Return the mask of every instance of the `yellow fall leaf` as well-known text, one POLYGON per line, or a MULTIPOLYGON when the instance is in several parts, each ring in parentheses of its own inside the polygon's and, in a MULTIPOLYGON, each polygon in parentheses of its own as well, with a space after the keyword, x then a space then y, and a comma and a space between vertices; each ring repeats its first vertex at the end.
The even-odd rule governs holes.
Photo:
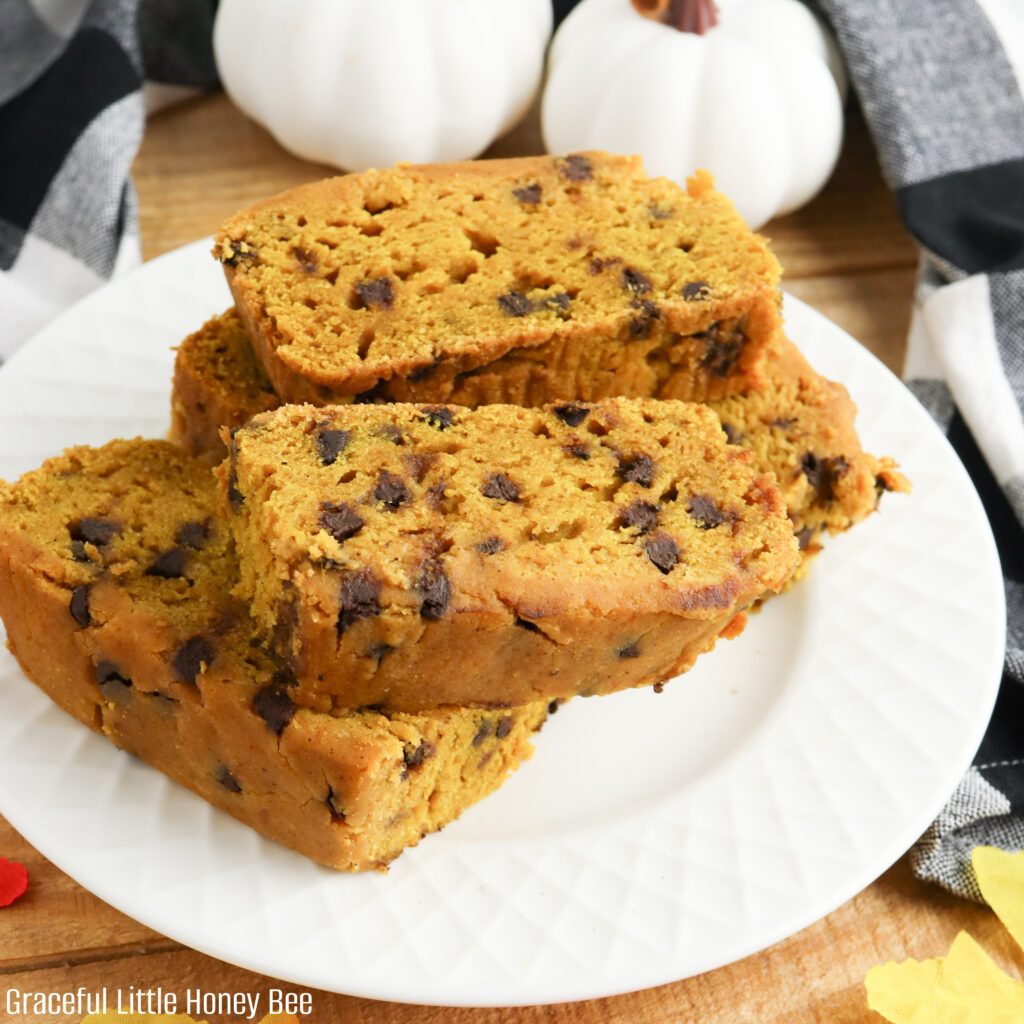
POLYGON ((1019 946, 1024 950, 1024 853, 1010 853, 993 847, 978 847, 972 851, 972 862, 982 895, 1019 946))
POLYGON ((884 1016, 894 1024, 931 1024, 935 1019, 932 1000, 924 994, 934 992, 940 969, 940 960, 934 959, 921 962, 910 960, 899 963, 892 962, 874 967, 869 971, 865 982, 868 993, 868 1006, 884 1016))
MULTIPOLYGON (((1009 977, 998 967, 970 935, 960 931, 946 957, 917 961, 892 962, 872 968, 866 978, 868 1005, 894 1024, 1020 1024, 1024 1019, 1024 984, 1009 977)), ((1024 950, 1024 852, 1013 854, 987 847, 979 847, 973 851, 972 862, 983 895, 1017 943, 1024 950)))

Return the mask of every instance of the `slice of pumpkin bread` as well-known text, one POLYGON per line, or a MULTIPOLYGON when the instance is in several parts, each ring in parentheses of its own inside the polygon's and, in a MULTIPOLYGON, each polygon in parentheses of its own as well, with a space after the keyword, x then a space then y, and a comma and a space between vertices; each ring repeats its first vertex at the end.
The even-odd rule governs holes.
POLYGON ((542 410, 508 406, 289 406, 259 416, 233 434, 230 457, 220 468, 239 556, 240 582, 236 592, 299 680, 293 699, 319 707, 375 706, 412 712, 441 704, 503 706, 662 682, 684 670, 723 633, 739 632, 746 606, 783 586, 799 561, 796 541, 773 478, 756 472, 750 452, 728 444, 717 417, 703 405, 611 398, 596 405, 571 403, 542 410))
POLYGON ((256 358, 236 312, 233 308, 209 321, 182 341, 176 352, 171 401, 171 423, 170 438, 191 454, 218 463, 227 452, 219 434, 222 428, 240 426, 258 412, 273 410, 282 404, 256 358))
POLYGON ((774 473, 802 549, 808 556, 820 550, 822 533, 839 534, 867 518, 878 506, 879 498, 884 491, 908 492, 911 487, 890 456, 876 457, 864 451, 855 429, 857 409, 844 386, 818 375, 792 342, 781 335, 772 342, 764 364, 771 383, 761 391, 719 399, 708 403, 720 418, 731 443, 740 445, 753 452, 755 464, 774 473))
POLYGON ((588 153, 373 170, 302 186, 240 212, 222 225, 213 251, 225 269, 235 303, 266 373, 282 400, 319 403, 385 399, 414 402, 541 404, 562 400, 595 400, 612 394, 702 400, 743 391, 756 382, 762 349, 779 328, 779 268, 764 239, 752 233, 703 171, 692 178, 685 192, 665 178, 649 179, 637 158, 588 153))
MULTIPOLYGON (((793 343, 780 333, 767 348, 763 369, 767 382, 761 390, 709 402, 721 419, 729 440, 750 450, 760 471, 774 473, 804 554, 818 551, 822 532, 838 533, 860 522, 876 508, 880 492, 906 490, 908 486, 890 457, 876 457, 863 451, 855 429, 856 409, 845 388, 816 374, 793 343)), ((172 401, 172 438, 193 453, 218 462, 227 451, 219 433, 221 427, 236 428, 259 413, 274 409, 283 404, 269 386, 252 352, 246 332, 234 310, 229 310, 186 339, 178 349, 172 401)))
POLYGON ((290 697, 295 682, 281 662, 252 642, 248 612, 228 596, 238 574, 226 528, 216 515, 216 484, 208 468, 166 442, 136 440, 71 450, 13 484, 0 484, 0 608, 10 647, 27 675, 63 709, 244 823, 318 861, 347 871, 379 867, 494 789, 531 751, 529 737, 546 718, 547 702, 499 711, 441 708, 422 715, 386 715, 369 709, 336 716, 297 707, 290 697))

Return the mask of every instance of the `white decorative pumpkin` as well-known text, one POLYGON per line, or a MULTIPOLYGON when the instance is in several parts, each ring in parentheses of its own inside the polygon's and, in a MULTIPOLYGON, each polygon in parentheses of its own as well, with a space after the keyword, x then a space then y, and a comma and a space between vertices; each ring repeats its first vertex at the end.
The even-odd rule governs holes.
POLYGON ((355 171, 402 161, 431 162, 473 158, 522 117, 538 88, 552 23, 551 0, 297 0, 221 0, 214 28, 214 47, 218 70, 227 93, 241 110, 267 128, 284 147, 303 157, 355 171))
POLYGON ((542 110, 542 128, 549 152, 597 149, 642 155, 648 172, 682 181, 697 168, 708 168, 752 228, 804 204, 819 191, 832 171, 841 146, 846 79, 835 43, 821 24, 799 0, 671 0, 637 0, 637 5, 655 10, 666 7, 705 34, 682 30, 638 12, 629 0, 582 0, 560 27, 552 44, 542 110), (717 7, 717 24, 707 27, 717 7))

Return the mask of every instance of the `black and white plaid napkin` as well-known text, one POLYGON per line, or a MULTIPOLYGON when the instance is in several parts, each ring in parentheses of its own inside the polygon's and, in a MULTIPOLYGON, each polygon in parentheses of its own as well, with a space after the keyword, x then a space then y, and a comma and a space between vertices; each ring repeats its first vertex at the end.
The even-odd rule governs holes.
POLYGON ((957 893, 981 900, 969 861, 974 845, 991 844, 1014 850, 1024 848, 1024 97, 1024 3, 1017 0, 819 0, 816 4, 833 27, 905 225, 921 247, 921 265, 904 377, 908 385, 939 423, 971 474, 993 526, 1004 572, 1008 620, 1007 652, 997 710, 974 762, 942 812, 911 853, 915 872, 957 893))
POLYGON ((168 96, 167 86, 209 88, 217 83, 211 40, 214 0, 0 0, 0 312, 0 361, 58 313, 120 271, 140 263, 135 194, 128 172, 144 131, 146 108, 168 96))
MULTIPOLYGON (((916 872, 961 894, 981 898, 968 863, 970 848, 981 843, 1024 849, 1024 98, 1024 0, 807 0, 833 25, 906 226, 922 247, 921 270, 907 365, 908 384, 941 425, 972 475, 992 522, 1003 563, 1009 620, 1005 672, 996 713, 975 762, 941 814, 912 852, 916 872)), ((7 355, 58 312, 118 271, 139 261, 134 194, 128 172, 144 128, 149 82, 208 89, 217 82, 209 39, 216 0, 0 0, 0 353, 7 355)), ((553 0, 560 19, 574 0, 553 0)))

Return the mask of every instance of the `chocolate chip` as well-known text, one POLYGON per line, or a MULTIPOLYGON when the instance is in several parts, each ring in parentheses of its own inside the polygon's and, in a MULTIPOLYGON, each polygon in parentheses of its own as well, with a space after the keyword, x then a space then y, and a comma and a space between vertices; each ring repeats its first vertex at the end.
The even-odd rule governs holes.
POLYGON ((428 507, 434 511, 443 511, 445 505, 447 482, 442 480, 428 488, 425 494, 425 501, 428 507))
POLYGON ((336 540, 340 543, 353 536, 359 531, 364 524, 364 520, 346 503, 342 502, 338 503, 323 502, 320 506, 319 524, 325 530, 336 540))
POLYGON ((194 549, 201 549, 210 538, 210 524, 208 519, 202 521, 191 521, 183 523, 175 533, 175 543, 194 549))
POLYGON ((726 435, 727 443, 732 445, 736 445, 740 444, 744 435, 737 430, 732 424, 725 422, 721 423, 723 431, 726 435))
POLYGON ((561 701, 560 699, 555 699, 550 701, 547 707, 547 711, 548 715, 552 715, 556 713, 559 709, 561 701))
POLYGON ((301 247, 296 246, 292 248, 292 252, 303 271, 308 274, 314 274, 318 272, 319 267, 317 258, 315 254, 301 247))
POLYGON ((707 298, 710 294, 710 287, 709 282, 701 280, 689 282, 682 288, 681 294, 685 301, 699 301, 707 298))
POLYGON ((227 766, 222 764, 217 768, 216 777, 217 782, 223 787, 229 791, 235 793, 242 793, 242 787, 236 778, 227 766))
POLYGON ((286 592, 276 602, 274 627, 272 631, 271 640, 274 649, 283 653, 288 658, 294 657, 293 646, 294 633, 298 625, 299 616, 298 607, 291 593, 291 584, 286 582, 286 592))
POLYGON ((252 704, 254 712, 265 721, 268 726, 276 735, 280 735, 293 718, 296 711, 296 707, 285 687, 277 680, 263 687, 254 694, 252 704))
POLYGON ((341 809, 337 798, 332 787, 328 787, 328 793, 325 802, 332 817, 335 821, 340 823, 345 821, 345 814, 341 809))
POLYGON ((571 427, 577 427, 586 417, 589 410, 587 406, 576 403, 555 406, 552 410, 553 414, 560 420, 567 425, 571 427))
POLYGON ((627 659, 631 659, 639 657, 641 652, 638 642, 633 642, 619 648, 617 654, 619 658, 627 659))
POLYGON ((316 435, 316 450, 322 464, 328 466, 333 465, 340 454, 344 452, 351 439, 351 432, 343 429, 323 429, 316 435))
POLYGON ((114 521, 95 518, 83 518, 70 531, 73 539, 99 547, 107 545, 122 529, 122 525, 114 521))
POLYGON ((481 486, 481 492, 487 497, 508 502, 518 502, 520 493, 518 486, 504 474, 496 473, 488 477, 481 486))
POLYGON ((173 658, 173 667, 182 681, 194 685, 204 666, 208 666, 212 663, 215 653, 212 643, 205 637, 200 634, 191 638, 177 650, 173 658))
POLYGON ((183 577, 188 559, 187 553, 181 547, 174 547, 160 554, 146 571, 146 575, 154 576, 166 579, 183 577))
POLYGON ((435 562, 427 565, 414 585, 421 598, 420 615, 429 621, 437 621, 444 617, 449 607, 451 596, 451 587, 450 582, 441 565, 435 562))
POLYGON ((387 654, 392 652, 397 649, 394 645, 382 642, 371 645, 362 655, 367 658, 379 661, 387 654))
POLYGON ((571 297, 566 293, 558 293, 545 297, 542 301, 542 305, 547 308, 560 312, 566 311, 570 305, 571 297))
POLYGON ((228 255, 221 257, 221 263, 227 266, 235 267, 242 263, 252 264, 258 260, 258 249, 245 242, 231 242, 232 247, 244 244, 248 247, 245 250, 233 248, 229 250, 228 255))
POLYGON ((381 585, 369 569, 363 569, 344 578, 341 583, 339 594, 339 612, 337 620, 337 631, 339 636, 357 621, 378 615, 381 611, 377 602, 380 593, 381 585))
POLYGON ((72 540, 70 547, 73 560, 82 563, 91 561, 84 542, 81 540, 72 540))
POLYGON ((798 541, 798 547, 801 551, 806 550, 814 535, 815 529, 809 526, 805 526, 796 533, 796 537, 798 541))
POLYGON ((588 269, 591 275, 596 275, 602 272, 606 268, 623 262, 620 257, 608 257, 606 258, 596 257, 592 259, 588 269))
POLYGON ((499 305, 506 314, 513 317, 521 317, 533 312, 534 306, 530 299, 525 295, 511 289, 509 292, 498 297, 497 301, 499 305))
POLYGON ((406 770, 413 770, 418 768, 429 758, 435 755, 436 751, 435 745, 426 740, 421 740, 419 744, 413 749, 406 749, 403 755, 404 764, 406 770))
POLYGON ((411 453, 402 456, 403 464, 416 483, 422 483, 428 472, 437 461, 437 453, 411 453))
POLYGON ((645 488, 649 488, 652 483, 655 470, 655 464, 651 458, 645 454, 641 453, 628 456, 619 456, 617 465, 616 474, 627 482, 635 483, 645 488))
MULTIPOLYGON (((298 685, 297 679, 289 668, 279 668, 275 672, 272 678, 272 683, 279 688, 285 690, 293 688, 298 685)), ((323 681, 323 675, 319 675, 318 680, 323 681)))
POLYGON ((483 743, 486 738, 490 735, 493 729, 493 722, 489 719, 484 719, 480 724, 476 733, 472 741, 472 746, 477 747, 483 743))
POLYGON ((514 718, 510 715, 505 715, 496 723, 495 730, 495 737, 498 739, 504 739, 510 734, 514 725, 514 718))
POLYGON ((382 470, 373 493, 374 500, 381 502, 388 511, 396 511, 401 505, 410 502, 412 495, 408 488, 402 479, 386 470, 382 470))
POLYGON ((787 418, 779 417, 770 421, 770 426, 783 430, 791 428, 796 421, 792 418, 787 418))
POLYGON ((542 189, 540 183, 534 183, 529 185, 519 188, 513 190, 513 194, 517 200, 525 204, 535 205, 540 203, 542 196, 542 189))
POLYGON ((843 456, 829 457, 818 457, 812 452, 807 452, 800 459, 800 469, 805 475, 809 484, 816 490, 818 499, 822 501, 831 501, 835 496, 835 485, 838 480, 849 468, 848 464, 843 456))
POLYGON ((644 549, 650 560, 663 574, 667 574, 678 562, 680 553, 678 546, 672 538, 663 533, 659 533, 645 543, 644 549))
POLYGON ((89 607, 89 585, 83 585, 75 588, 72 593, 69 606, 71 615, 78 624, 84 628, 91 624, 91 617, 89 607))
POLYGON ((556 164, 564 177, 571 181, 577 182, 588 181, 592 179, 592 165, 590 160, 581 154, 570 154, 556 164))
POLYGON ((563 446, 563 450, 570 456, 583 460, 589 460, 591 456, 589 451, 585 445, 581 443, 576 443, 563 446))
POLYGON ((725 516, 713 499, 707 495, 694 495, 687 504, 687 510, 690 515, 698 524, 701 529, 705 530, 720 526, 725 520, 725 516))
POLYGON ((101 661, 95 667, 96 680, 100 690, 105 699, 116 703, 124 699, 133 684, 131 679, 121 674, 119 667, 108 661, 101 661))
POLYGON ((502 539, 496 536, 492 536, 474 544, 474 549, 485 555, 492 555, 504 549, 506 545, 502 539))
POLYGON ((366 404, 392 404, 395 399, 387 394, 388 381, 379 381, 376 385, 366 390, 355 395, 352 400, 353 404, 361 405, 366 404))
POLYGON ((443 360, 441 355, 437 355, 431 363, 417 367, 408 373, 406 379, 410 382, 414 383, 423 381, 434 375, 440 366, 443 360))
POLYGON ((387 439, 397 446, 405 446, 405 437, 400 428, 394 424, 382 424, 374 431, 375 435, 387 439))
POLYGON ((650 217, 655 220, 665 220, 671 218, 675 212, 673 207, 663 207, 656 203, 652 203, 649 208, 650 217))
POLYGON ((658 506, 648 502, 638 500, 633 502, 621 511, 619 519, 619 527, 634 528, 638 529, 638 535, 643 535, 651 531, 657 526, 660 512, 658 506))
POLYGON ((452 426, 454 419, 454 415, 450 409, 443 407, 437 407, 433 408, 425 409, 423 419, 430 425, 442 431, 452 426))
POLYGON ((362 281, 356 285, 356 292, 359 299, 365 307, 383 310, 392 310, 394 303, 394 293, 391 279, 387 276, 375 279, 362 281))
POLYGON ((639 295, 647 292, 652 289, 652 285, 649 279, 641 272, 635 268, 627 267, 622 271, 621 278, 621 284, 626 290, 635 295, 639 295))
POLYGON ((708 369, 711 374, 720 378, 725 378, 733 371, 748 339, 739 330, 724 331, 720 324, 714 324, 706 331, 693 336, 697 338, 702 338, 705 342, 705 353, 699 364, 702 368, 708 369))
POLYGON ((649 300, 642 300, 632 305, 639 311, 629 320, 628 331, 630 338, 637 340, 642 340, 649 337, 654 322, 660 318, 660 311, 656 304, 649 300))

